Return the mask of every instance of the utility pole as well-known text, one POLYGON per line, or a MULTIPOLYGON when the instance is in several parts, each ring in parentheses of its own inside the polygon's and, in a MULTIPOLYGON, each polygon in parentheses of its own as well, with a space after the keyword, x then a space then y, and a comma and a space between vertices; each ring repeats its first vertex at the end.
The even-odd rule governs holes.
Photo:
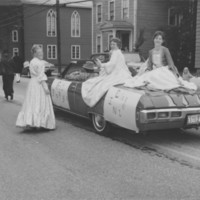
POLYGON ((61 74, 61 41, 60 26, 60 1, 58 0, 56 0, 56 16, 57 32, 57 55, 58 69, 58 73, 61 74))

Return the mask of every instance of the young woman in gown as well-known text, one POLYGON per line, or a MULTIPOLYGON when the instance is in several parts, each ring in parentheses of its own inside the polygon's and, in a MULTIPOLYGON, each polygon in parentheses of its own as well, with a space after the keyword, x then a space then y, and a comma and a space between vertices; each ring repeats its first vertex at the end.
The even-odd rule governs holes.
POLYGON ((125 59, 120 49, 121 47, 121 42, 118 38, 113 38, 110 43, 111 47, 111 56, 110 61, 106 63, 101 63, 99 59, 96 62, 97 66, 101 69, 100 74, 98 77, 92 78, 82 83, 82 96, 84 101, 88 106, 93 107, 101 98, 108 90, 108 89, 114 85, 121 84, 125 83, 126 80, 131 78, 131 75, 129 70, 127 66, 126 67, 125 59))
POLYGON ((33 45, 32 50, 33 58, 30 63, 30 70, 31 78, 27 88, 25 99, 21 110, 18 115, 16 123, 16 126, 25 128, 28 127, 36 128, 55 129, 55 117, 51 100, 50 93, 48 87, 46 83, 47 77, 45 74, 45 67, 43 59, 43 50, 37 45, 33 45))
POLYGON ((167 48, 163 46, 164 40, 164 33, 161 31, 156 31, 153 37, 154 47, 153 49, 149 51, 149 57, 141 69, 142 73, 140 71, 137 76, 132 78, 132 80, 128 80, 125 84, 125 86, 130 87, 139 87, 148 85, 149 89, 162 90, 169 90, 181 87, 188 89, 196 90, 198 88, 192 83, 190 83, 183 80, 180 76, 175 66, 168 48, 167 48))

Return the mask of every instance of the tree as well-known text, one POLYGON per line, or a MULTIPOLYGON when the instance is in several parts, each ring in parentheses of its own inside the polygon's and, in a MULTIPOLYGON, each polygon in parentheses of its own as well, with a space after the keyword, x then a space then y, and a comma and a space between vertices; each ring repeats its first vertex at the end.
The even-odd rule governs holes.
POLYGON ((195 55, 195 46, 196 38, 195 40, 196 32, 196 24, 197 4, 197 0, 189 0, 184 2, 172 1, 171 6, 174 10, 174 16, 176 20, 176 25, 163 28, 166 33, 167 46, 168 46, 172 55, 175 64, 179 70, 180 71, 182 71, 184 67, 188 67, 190 70, 194 71, 195 55))

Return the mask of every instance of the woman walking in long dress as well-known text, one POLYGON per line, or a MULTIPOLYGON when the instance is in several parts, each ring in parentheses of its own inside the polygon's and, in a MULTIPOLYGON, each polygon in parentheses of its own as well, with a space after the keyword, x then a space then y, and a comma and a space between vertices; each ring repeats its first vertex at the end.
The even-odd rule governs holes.
POLYGON ((125 83, 126 80, 131 78, 131 75, 129 70, 127 66, 126 65, 124 56, 120 50, 121 42, 119 39, 115 38, 114 37, 111 41, 111 57, 109 62, 105 63, 101 63, 100 60, 97 60, 96 63, 98 65, 101 70, 100 74, 98 77, 92 78, 86 81, 82 84, 82 96, 84 101, 88 106, 93 107, 101 98, 108 90, 112 86, 117 84, 121 84, 125 83))
POLYGON ((46 129, 55 129, 55 117, 49 90, 46 82, 47 78, 45 74, 45 67, 43 59, 43 51, 40 46, 36 45, 33 45, 32 50, 33 58, 30 63, 30 69, 31 79, 28 85, 24 102, 21 110, 18 115, 16 123, 16 126, 21 127, 45 128, 46 129))

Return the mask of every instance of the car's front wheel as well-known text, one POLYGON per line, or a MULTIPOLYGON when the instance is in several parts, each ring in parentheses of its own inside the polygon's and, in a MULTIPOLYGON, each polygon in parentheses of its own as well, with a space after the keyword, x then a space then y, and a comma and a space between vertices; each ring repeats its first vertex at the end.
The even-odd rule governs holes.
POLYGON ((93 126, 95 130, 98 134, 104 135, 108 135, 110 130, 110 124, 107 122, 106 121, 103 116, 102 116, 98 114, 92 114, 92 120, 93 126))

